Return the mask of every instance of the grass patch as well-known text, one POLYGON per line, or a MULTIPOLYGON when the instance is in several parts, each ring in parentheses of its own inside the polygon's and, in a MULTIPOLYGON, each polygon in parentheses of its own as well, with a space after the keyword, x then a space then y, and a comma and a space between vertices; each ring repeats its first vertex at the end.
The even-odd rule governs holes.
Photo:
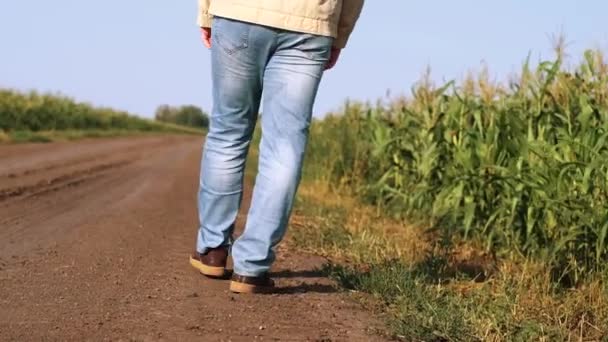
MULTIPOLYGON (((107 138, 111 137, 151 135, 168 134, 168 133, 149 131, 138 131, 118 129, 102 130, 76 130, 54 131, 43 131, 39 132, 25 131, 0 132, 0 143, 44 143, 60 141, 68 141, 89 138, 107 138)), ((184 134, 194 134, 203 135, 204 131, 200 130, 185 128, 184 134)))
POLYGON ((34 143, 45 143, 53 141, 52 136, 43 134, 42 132, 18 131, 8 133, 8 142, 21 143, 29 142, 34 143))
POLYGON ((405 224, 401 221, 387 218, 374 208, 363 205, 349 197, 344 197, 330 191, 323 183, 308 181, 302 184, 291 224, 291 242, 298 248, 326 256, 331 261, 324 270, 344 289, 367 294, 386 312, 387 324, 394 337, 407 341, 557 341, 567 340, 596 341, 608 341, 608 288, 606 284, 606 273, 587 278, 583 285, 575 288, 565 288, 554 282, 546 264, 515 256, 498 259, 472 243, 448 238, 436 232, 405 224))
POLYGON ((403 264, 396 261, 387 261, 386 263, 375 265, 365 272, 342 266, 328 266, 327 272, 344 287, 348 289, 370 293, 384 304, 392 314, 389 323, 394 335, 407 340, 440 340, 469 339, 473 333, 465 318, 466 311, 463 307, 460 298, 451 295, 446 291, 424 285, 425 279, 423 275, 419 274, 403 264))

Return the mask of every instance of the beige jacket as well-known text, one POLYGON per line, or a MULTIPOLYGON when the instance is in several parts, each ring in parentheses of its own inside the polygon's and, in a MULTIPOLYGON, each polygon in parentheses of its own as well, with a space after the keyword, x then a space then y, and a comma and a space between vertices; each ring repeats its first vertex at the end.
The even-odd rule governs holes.
POLYGON ((211 27, 212 16, 219 16, 292 31, 335 37, 334 46, 341 48, 345 47, 362 10, 364 0, 199 0, 198 26, 203 27, 211 27))

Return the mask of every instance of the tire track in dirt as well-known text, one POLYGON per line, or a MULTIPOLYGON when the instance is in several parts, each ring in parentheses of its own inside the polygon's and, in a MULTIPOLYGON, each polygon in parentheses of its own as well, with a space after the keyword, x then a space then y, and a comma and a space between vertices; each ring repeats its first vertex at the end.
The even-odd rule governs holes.
MULTIPOLYGON (((281 246, 275 272, 279 287, 275 295, 239 296, 228 293, 228 282, 205 279, 190 268, 187 258, 193 247, 197 224, 195 203, 202 138, 169 137, 106 139, 60 144, 0 146, 0 175, 15 174, 14 178, 0 176, 0 191, 17 186, 33 187, 19 194, 5 197, 0 203, 0 341, 7 341, 93 341, 116 340, 155 341, 243 341, 266 340, 291 341, 373 341, 382 339, 368 332, 380 326, 377 320, 335 291, 333 284, 315 271, 325 261, 321 258, 299 254, 281 246), (60 179, 47 186, 49 179, 60 179)), ((252 187, 247 183, 243 209, 237 226, 242 227, 252 187)))
POLYGON ((53 191, 57 191, 70 186, 76 186, 106 170, 122 166, 128 164, 128 160, 121 161, 105 164, 98 165, 83 170, 75 171, 69 174, 65 174, 54 178, 39 181, 35 183, 0 189, 0 202, 8 199, 25 195, 40 195, 46 192, 53 191))

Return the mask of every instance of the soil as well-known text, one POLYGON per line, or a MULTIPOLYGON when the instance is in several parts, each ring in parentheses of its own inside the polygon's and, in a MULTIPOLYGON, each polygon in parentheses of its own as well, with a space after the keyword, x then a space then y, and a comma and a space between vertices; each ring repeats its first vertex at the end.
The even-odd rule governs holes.
MULTIPOLYGON (((289 249, 287 243, 280 247, 273 275, 278 284, 277 293, 269 295, 236 295, 228 292, 228 281, 207 279, 196 272, 188 263, 188 255, 193 250, 197 228, 196 197, 202 139, 198 137, 160 136, 114 139, 100 139, 43 144, 0 145, 0 341, 325 341, 379 341, 385 339, 378 334, 382 325, 378 319, 336 289, 333 283, 317 271, 325 259, 289 249)), ((237 225, 242 228, 248 203, 247 199, 237 225)), ((251 194, 251 183, 246 184, 245 199, 251 194)))

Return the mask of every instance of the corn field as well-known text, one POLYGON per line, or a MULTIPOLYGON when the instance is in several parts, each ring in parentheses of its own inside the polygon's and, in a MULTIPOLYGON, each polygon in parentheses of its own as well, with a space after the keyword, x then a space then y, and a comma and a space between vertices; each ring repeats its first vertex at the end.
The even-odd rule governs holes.
POLYGON ((426 77, 413 88, 411 97, 376 105, 346 104, 344 112, 313 123, 306 174, 310 177, 323 178, 339 189, 353 189, 364 198, 388 213, 412 220, 420 220, 449 234, 477 241, 498 254, 517 254, 546 261, 551 267, 557 281, 576 284, 603 266, 608 255, 608 67, 601 51, 587 51, 580 65, 574 68, 565 67, 561 52, 555 60, 543 62, 533 69, 527 61, 520 74, 505 86, 491 82, 486 71, 459 84, 452 82, 437 88, 426 77))
POLYGON ((106 108, 95 107, 86 103, 79 103, 67 97, 45 94, 40 94, 36 92, 24 93, 6 89, 0 89, 0 131, 10 132, 15 131, 31 131, 35 132, 44 131, 81 130, 96 129, 100 130, 113 129, 143 131, 183 132, 188 129, 179 126, 166 124, 133 116, 128 113, 106 108))

